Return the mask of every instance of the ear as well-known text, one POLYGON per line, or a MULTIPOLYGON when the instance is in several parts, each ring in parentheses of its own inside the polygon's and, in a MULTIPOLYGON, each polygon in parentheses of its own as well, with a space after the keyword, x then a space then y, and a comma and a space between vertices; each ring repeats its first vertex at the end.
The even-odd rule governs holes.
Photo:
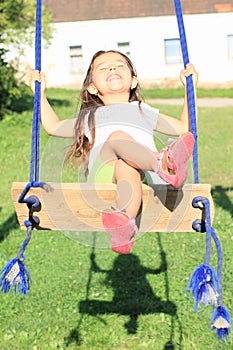
POLYGON ((131 89, 137 88, 136 87, 138 83, 138 81, 137 77, 133 76, 131 85, 131 89))
POLYGON ((95 95, 99 94, 98 93, 98 90, 97 89, 93 83, 90 83, 87 88, 87 90, 90 94, 95 95))

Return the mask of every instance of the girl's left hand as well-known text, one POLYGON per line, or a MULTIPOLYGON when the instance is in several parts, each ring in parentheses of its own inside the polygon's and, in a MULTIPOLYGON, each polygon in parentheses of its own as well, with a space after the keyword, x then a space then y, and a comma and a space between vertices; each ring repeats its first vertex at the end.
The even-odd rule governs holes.
POLYGON ((186 69, 181 70, 180 75, 180 79, 183 85, 186 86, 186 77, 192 75, 193 79, 193 83, 195 87, 197 86, 198 78, 198 74, 196 70, 195 69, 194 65, 190 63, 189 62, 186 66, 186 69))

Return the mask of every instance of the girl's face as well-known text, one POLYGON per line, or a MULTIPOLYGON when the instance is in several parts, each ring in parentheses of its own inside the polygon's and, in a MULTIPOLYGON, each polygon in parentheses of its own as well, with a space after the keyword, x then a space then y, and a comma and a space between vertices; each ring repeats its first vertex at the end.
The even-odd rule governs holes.
POLYGON ((92 94, 96 95, 106 104, 118 102, 128 102, 130 89, 136 88, 138 82, 137 78, 133 76, 127 62, 124 57, 120 54, 113 52, 108 52, 102 54, 95 59, 92 65, 92 82, 87 89, 91 95, 92 94))

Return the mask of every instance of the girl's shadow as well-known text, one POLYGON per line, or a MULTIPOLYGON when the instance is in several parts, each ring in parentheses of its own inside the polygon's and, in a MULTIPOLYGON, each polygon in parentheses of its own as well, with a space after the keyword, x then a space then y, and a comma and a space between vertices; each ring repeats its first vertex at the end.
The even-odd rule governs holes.
POLYGON ((109 314, 116 313, 116 314, 128 316, 128 319, 124 326, 129 334, 133 334, 137 333, 138 327, 138 319, 139 315, 145 315, 150 314, 163 313, 171 316, 170 337, 169 341, 165 344, 164 349, 174 349, 173 340, 175 321, 178 321, 178 326, 180 335, 179 340, 181 345, 182 331, 181 325, 178 318, 176 305, 169 300, 169 290, 167 274, 167 268, 166 255, 162 248, 160 236, 158 233, 158 242, 160 246, 161 264, 158 269, 152 269, 142 266, 138 257, 134 254, 124 255, 118 255, 111 270, 104 270, 97 266, 94 253, 91 254, 91 266, 90 271, 97 273, 106 273, 106 283, 112 287, 114 294, 111 301, 95 300, 89 298, 89 293, 87 290, 87 299, 79 302, 79 311, 81 315, 81 319, 76 329, 72 330, 68 339, 75 341, 80 345, 79 329, 83 315, 87 314, 98 317, 102 314, 109 314), (146 277, 147 274, 159 274, 164 272, 164 276, 166 296, 165 301, 155 295, 146 277))
POLYGON ((177 309, 176 305, 168 300, 164 301, 154 295, 153 291, 146 278, 147 273, 158 274, 164 271, 165 266, 162 265, 161 268, 154 270, 141 266, 139 258, 135 254, 123 255, 119 255, 115 260, 113 269, 108 271, 102 270, 97 266, 94 260, 94 256, 92 253, 92 267, 95 272, 103 272, 107 273, 107 283, 113 288, 114 294, 112 301, 89 300, 81 301, 79 305, 80 313, 87 313, 91 315, 97 315, 109 313, 115 313, 129 316, 129 321, 124 325, 129 333, 136 333, 138 326, 138 315, 157 313, 165 313, 175 317, 177 309))

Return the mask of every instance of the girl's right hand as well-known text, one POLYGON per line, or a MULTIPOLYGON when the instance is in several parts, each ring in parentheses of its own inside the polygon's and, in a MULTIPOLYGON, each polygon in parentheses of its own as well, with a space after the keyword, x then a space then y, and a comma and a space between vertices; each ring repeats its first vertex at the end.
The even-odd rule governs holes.
POLYGON ((196 70, 195 69, 194 65, 190 63, 188 63, 185 69, 181 70, 180 75, 180 79, 183 85, 186 86, 186 78, 191 75, 192 75, 193 79, 193 83, 195 87, 197 86, 198 78, 198 74, 196 70))
POLYGON ((37 71, 39 70, 33 70, 31 76, 30 81, 30 85, 31 89, 35 94, 35 81, 37 81, 41 83, 41 92, 45 92, 46 88, 46 81, 45 74, 42 72, 37 71))

